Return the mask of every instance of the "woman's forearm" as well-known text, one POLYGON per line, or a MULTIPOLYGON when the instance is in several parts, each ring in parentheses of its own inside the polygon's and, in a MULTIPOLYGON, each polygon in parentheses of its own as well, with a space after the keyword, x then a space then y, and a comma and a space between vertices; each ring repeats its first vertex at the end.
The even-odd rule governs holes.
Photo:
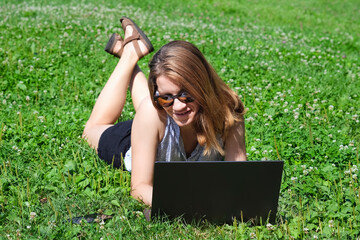
POLYGON ((152 195, 153 187, 149 185, 145 184, 140 184, 142 185, 139 185, 132 187, 131 194, 134 198, 147 205, 151 207, 152 203, 152 195))

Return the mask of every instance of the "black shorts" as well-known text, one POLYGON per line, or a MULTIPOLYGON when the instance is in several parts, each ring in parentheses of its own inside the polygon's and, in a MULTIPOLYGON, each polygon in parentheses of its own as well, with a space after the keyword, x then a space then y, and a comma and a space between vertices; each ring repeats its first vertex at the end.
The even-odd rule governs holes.
POLYGON ((103 160, 109 164, 112 164, 114 168, 118 168, 125 169, 122 159, 125 157, 126 152, 130 149, 131 145, 131 129, 133 120, 129 120, 124 122, 120 122, 110 127, 104 131, 100 137, 98 147, 98 156, 103 160))

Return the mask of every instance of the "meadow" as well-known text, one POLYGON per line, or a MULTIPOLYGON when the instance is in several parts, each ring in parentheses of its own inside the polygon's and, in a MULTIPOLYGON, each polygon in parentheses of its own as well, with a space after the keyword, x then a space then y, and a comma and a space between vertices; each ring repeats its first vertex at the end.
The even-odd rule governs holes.
MULTIPOLYGON (((36 1, 0 0, 0 239, 360 239, 360 188, 359 184, 360 110, 360 6, 357 0, 335 1, 313 0, 278 1, 270 0, 185 1, 139 0, 108 1, 42 0, 36 1), (177 39, 187 40, 197 45, 219 74, 239 95, 248 110, 245 116, 247 154, 249 160, 281 160, 285 162, 276 224, 257 226, 237 221, 230 225, 214 225, 207 222, 182 223, 181 220, 147 222, 143 214, 143 205, 130 197, 130 174, 107 166, 81 138, 83 128, 99 93, 116 65, 117 59, 106 53, 103 48, 112 32, 122 33, 119 20, 122 15, 130 16, 148 35, 156 50, 169 41, 177 39), (67 219, 92 213, 111 215, 111 219, 90 223, 72 224, 67 219)), ((130 101, 120 121, 130 119, 135 114, 130 101)), ((151 54, 138 62, 146 75, 151 54)))

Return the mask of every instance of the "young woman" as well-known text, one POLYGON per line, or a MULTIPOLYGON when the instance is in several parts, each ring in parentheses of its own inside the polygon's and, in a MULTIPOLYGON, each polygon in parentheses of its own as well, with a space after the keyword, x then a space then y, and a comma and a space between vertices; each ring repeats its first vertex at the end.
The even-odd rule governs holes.
POLYGON ((121 58, 99 96, 84 130, 84 136, 90 145, 98 151, 99 157, 115 167, 121 167, 123 157, 126 170, 131 171, 131 195, 151 207, 154 164, 155 161, 218 161, 223 159, 233 161, 246 160, 244 118, 244 107, 237 94, 233 91, 223 82, 198 49, 191 43, 184 41, 173 41, 163 46, 153 57, 149 65, 150 71, 148 81, 137 65, 139 59, 153 51, 153 47, 150 41, 137 25, 130 18, 124 17, 120 19, 125 35, 124 40, 117 34, 113 34, 108 43, 105 50, 121 58), (114 124, 122 113, 126 99, 126 94, 129 86, 133 103, 136 112, 134 120, 114 124))

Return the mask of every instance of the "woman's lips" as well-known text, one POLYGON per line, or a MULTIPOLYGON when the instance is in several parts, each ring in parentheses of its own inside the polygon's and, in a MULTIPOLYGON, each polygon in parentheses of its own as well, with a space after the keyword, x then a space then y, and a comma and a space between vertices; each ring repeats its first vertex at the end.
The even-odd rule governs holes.
POLYGON ((183 112, 177 112, 173 114, 176 116, 182 117, 187 115, 192 111, 190 110, 183 112))

